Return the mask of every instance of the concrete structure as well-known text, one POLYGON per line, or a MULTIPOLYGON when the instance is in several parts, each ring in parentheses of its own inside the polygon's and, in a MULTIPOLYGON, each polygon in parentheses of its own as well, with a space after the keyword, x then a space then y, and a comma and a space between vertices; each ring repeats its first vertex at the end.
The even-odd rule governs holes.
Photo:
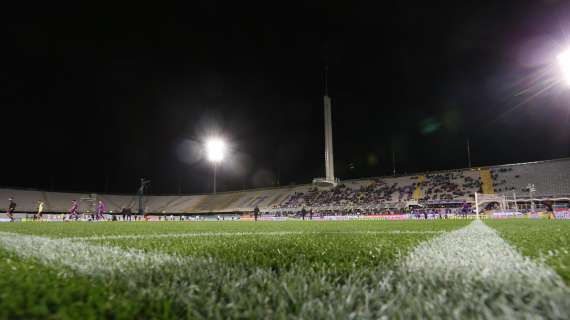
MULTIPOLYGON (((390 208, 413 202, 426 204, 474 202, 474 194, 485 190, 485 183, 491 186, 489 195, 505 195, 511 197, 515 194, 520 203, 530 198, 527 186, 530 182, 536 186, 536 192, 532 195, 535 199, 556 198, 562 201, 570 201, 570 158, 545 161, 428 172, 393 177, 389 176, 350 180, 346 180, 335 188, 326 187, 322 188, 311 184, 222 192, 215 194, 177 195, 149 195, 144 197, 144 212, 153 214, 166 213, 196 214, 217 213, 250 212, 257 206, 264 212, 277 211, 299 211, 302 207, 311 208, 390 208), (491 180, 486 183, 484 176, 491 180)), ((129 208, 136 213, 138 198, 135 193, 126 195, 61 192, 0 188, 0 219, 4 218, 9 196, 14 198, 17 205, 16 212, 36 212, 39 199, 45 203, 45 212, 67 212, 73 199, 80 201, 80 211, 84 212, 91 208, 92 199, 102 200, 110 211, 119 212, 124 208, 129 208)))
POLYGON ((338 183, 334 175, 334 161, 333 148, 332 125, 332 120, 331 99, 328 95, 327 79, 326 68, 325 70, 325 88, 323 100, 324 104, 324 126, 325 148, 325 178, 318 178, 314 179, 313 183, 320 186, 334 186, 338 183))
POLYGON ((331 100, 329 96, 325 94, 324 99, 324 110, 325 148, 325 166, 326 180, 334 183, 335 179, 334 172, 334 160, 333 151, 332 128, 332 121, 331 100))

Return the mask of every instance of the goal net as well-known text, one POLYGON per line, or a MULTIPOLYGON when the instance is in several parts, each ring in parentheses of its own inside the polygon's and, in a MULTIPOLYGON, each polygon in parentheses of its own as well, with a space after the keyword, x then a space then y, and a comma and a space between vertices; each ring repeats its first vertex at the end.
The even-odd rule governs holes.
POLYGON ((514 211, 518 211, 516 200, 516 198, 512 197, 502 194, 489 194, 475 193, 475 200, 476 214, 478 215, 484 210, 490 206, 488 205, 494 205, 492 210, 502 212, 504 213, 514 211))

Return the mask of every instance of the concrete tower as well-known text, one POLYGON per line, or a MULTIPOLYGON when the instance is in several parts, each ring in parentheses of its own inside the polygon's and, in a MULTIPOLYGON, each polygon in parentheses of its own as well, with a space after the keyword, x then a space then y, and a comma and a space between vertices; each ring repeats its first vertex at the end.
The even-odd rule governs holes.
POLYGON ((334 184, 335 181, 334 172, 333 141, 332 132, 332 120, 331 103, 331 99, 328 95, 327 72, 327 67, 325 67, 325 80, 324 103, 324 123, 325 145, 325 177, 326 181, 334 184))
POLYGON ((333 150, 332 127, 331 99, 328 95, 328 90, 327 75, 328 69, 325 65, 324 95, 323 99, 324 101, 324 126, 325 148, 325 177, 319 178, 314 178, 313 183, 319 186, 335 186, 337 182, 334 175, 334 163, 333 150))

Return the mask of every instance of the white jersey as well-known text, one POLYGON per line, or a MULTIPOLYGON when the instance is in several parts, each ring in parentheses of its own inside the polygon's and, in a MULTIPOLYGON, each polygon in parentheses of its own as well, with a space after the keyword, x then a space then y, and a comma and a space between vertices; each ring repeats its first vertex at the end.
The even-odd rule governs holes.
POLYGON ((44 209, 44 204, 42 201, 38 206, 38 213, 42 213, 44 209))

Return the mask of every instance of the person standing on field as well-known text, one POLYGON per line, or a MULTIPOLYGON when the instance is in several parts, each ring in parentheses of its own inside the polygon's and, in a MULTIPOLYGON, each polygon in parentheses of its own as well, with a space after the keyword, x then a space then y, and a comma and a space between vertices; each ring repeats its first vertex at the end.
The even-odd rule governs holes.
POLYGON ((44 202, 42 200, 38 200, 38 206, 37 213, 34 218, 34 220, 41 220, 43 215, 43 213, 45 206, 44 202))
POLYGON ((99 220, 101 219, 104 220, 104 213, 106 212, 106 208, 104 203, 100 200, 99 201, 96 208, 96 219, 99 220))
POLYGON ((10 222, 14 222, 14 213, 17 205, 14 201, 13 197, 10 197, 9 200, 9 204, 8 209, 6 214, 7 214, 10 220, 10 222))
POLYGON ((254 209, 254 220, 257 221, 258 219, 259 213, 260 211, 257 205, 254 209))
POLYGON ((75 200, 74 201, 73 199, 71 208, 69 210, 69 219, 73 219, 77 220, 79 219, 79 215, 78 211, 79 207, 79 203, 75 200))

